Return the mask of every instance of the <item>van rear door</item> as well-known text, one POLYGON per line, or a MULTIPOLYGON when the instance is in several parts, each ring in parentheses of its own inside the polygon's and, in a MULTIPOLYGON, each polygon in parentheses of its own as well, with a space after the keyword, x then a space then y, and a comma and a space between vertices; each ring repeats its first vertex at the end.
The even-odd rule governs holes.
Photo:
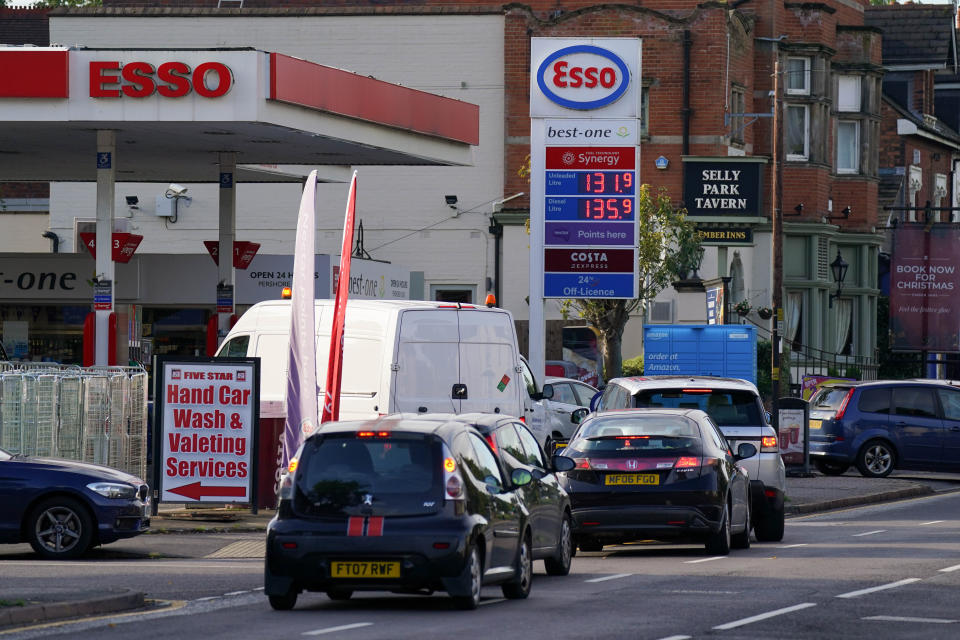
POLYGON ((461 401, 452 399, 453 385, 458 383, 460 366, 458 317, 456 308, 423 310, 404 310, 400 315, 392 390, 392 412, 437 413, 461 413, 461 401))
POLYGON ((500 413, 519 417, 523 415, 518 388, 522 383, 516 369, 518 356, 512 319, 509 313, 465 308, 458 311, 460 342, 459 346, 460 368, 460 382, 467 386, 467 397, 461 401, 461 412, 500 413))

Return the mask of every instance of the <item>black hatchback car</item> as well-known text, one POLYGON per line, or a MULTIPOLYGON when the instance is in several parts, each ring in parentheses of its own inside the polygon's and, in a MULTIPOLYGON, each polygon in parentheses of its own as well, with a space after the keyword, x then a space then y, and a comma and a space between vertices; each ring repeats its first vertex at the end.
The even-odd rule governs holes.
POLYGON ((575 469, 561 476, 563 483, 572 500, 576 540, 581 551, 600 551, 604 545, 643 539, 672 540, 696 540, 704 543, 709 554, 726 555, 731 548, 750 547, 751 513, 748 473, 738 462, 757 454, 753 443, 741 443, 735 455, 718 428, 704 411, 691 409, 630 409, 601 414, 584 421, 562 455, 575 459, 575 469))
POLYGON ((573 460, 556 455, 548 459, 534 436, 519 419, 505 415, 476 413, 456 415, 450 418, 469 423, 483 435, 501 462, 503 472, 508 476, 518 469, 530 472, 533 478, 531 482, 519 488, 520 495, 529 513, 530 525, 533 541, 533 558, 544 560, 546 572, 550 575, 560 576, 569 574, 574 548, 572 534, 573 524, 569 497, 559 482, 555 472, 572 470, 574 466, 573 460))
POLYGON ((274 609, 293 609, 300 591, 322 591, 335 600, 347 599, 357 590, 428 594, 440 589, 449 593, 460 608, 471 609, 479 605, 482 584, 499 584, 507 598, 526 598, 532 581, 532 537, 530 521, 517 490, 533 479, 529 471, 518 469, 506 480, 493 453, 477 430, 460 421, 425 420, 414 417, 390 416, 371 421, 328 423, 304 442, 281 482, 278 513, 268 526, 264 589, 274 609))

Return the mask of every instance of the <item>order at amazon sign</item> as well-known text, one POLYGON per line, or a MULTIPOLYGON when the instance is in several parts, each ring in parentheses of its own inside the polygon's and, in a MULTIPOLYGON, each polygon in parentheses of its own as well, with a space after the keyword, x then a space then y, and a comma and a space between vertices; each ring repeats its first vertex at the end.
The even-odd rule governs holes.
POLYGON ((174 359, 158 358, 157 378, 155 394, 158 439, 155 443, 155 484, 160 490, 159 501, 174 502, 192 501, 253 503, 255 499, 251 492, 255 486, 254 471, 258 410, 258 359, 174 359))

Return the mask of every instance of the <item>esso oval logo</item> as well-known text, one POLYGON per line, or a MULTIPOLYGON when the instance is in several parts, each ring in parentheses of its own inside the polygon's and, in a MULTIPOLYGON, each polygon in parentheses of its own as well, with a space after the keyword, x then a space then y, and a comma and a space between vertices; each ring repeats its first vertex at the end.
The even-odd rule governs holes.
POLYGON ((593 45, 575 45, 556 50, 542 62, 537 72, 537 83, 542 93, 553 102, 567 108, 582 110, 596 109, 613 103, 626 92, 630 81, 629 69, 623 60, 611 51, 593 45))

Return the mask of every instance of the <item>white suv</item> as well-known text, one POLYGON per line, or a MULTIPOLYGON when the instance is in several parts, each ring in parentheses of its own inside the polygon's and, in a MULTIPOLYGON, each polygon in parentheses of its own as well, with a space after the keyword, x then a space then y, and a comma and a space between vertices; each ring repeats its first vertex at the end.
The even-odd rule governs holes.
POLYGON ((608 382, 601 396, 596 397, 590 409, 597 412, 630 408, 687 408, 704 410, 718 426, 735 452, 741 442, 751 442, 758 450, 758 454, 739 463, 747 470, 751 479, 751 508, 755 534, 758 541, 780 541, 784 532, 784 508, 785 468, 779 451, 776 432, 767 422, 765 411, 756 386, 747 380, 704 376, 641 376, 613 379, 608 382))

